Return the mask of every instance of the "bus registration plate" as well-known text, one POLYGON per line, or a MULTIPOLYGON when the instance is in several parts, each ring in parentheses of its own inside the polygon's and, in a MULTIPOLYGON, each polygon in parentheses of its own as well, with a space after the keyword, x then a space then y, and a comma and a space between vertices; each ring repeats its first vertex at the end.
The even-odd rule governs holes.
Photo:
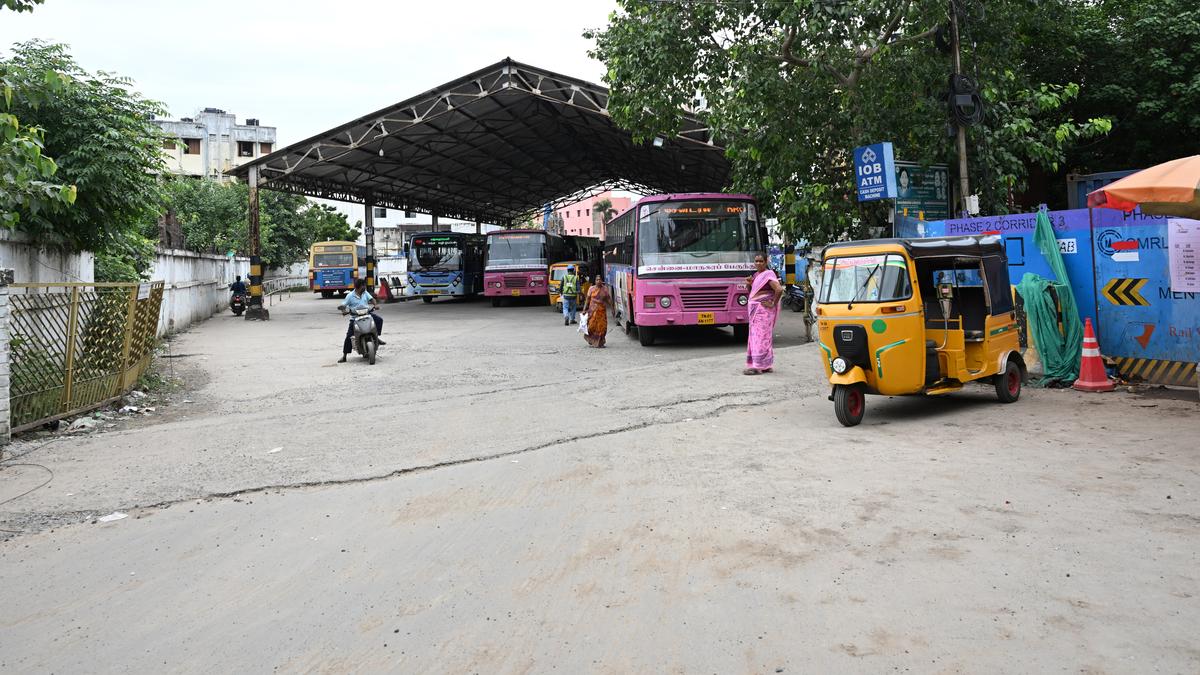
POLYGON ((442 292, 439 290, 433 289, 425 291, 427 295, 440 295, 442 292))
POLYGON ((710 325, 715 323, 715 318, 714 313, 710 312, 702 312, 697 314, 697 323, 700 325, 710 325))
POLYGON ((520 296, 520 292, 518 289, 515 289, 511 290, 511 295, 515 297, 516 297, 520 296))

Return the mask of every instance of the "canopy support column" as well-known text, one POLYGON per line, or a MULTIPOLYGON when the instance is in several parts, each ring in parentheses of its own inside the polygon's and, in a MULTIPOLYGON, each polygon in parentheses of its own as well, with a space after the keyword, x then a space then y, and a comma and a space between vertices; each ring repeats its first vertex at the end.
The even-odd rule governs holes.
POLYGON ((475 218, 475 234, 481 234, 482 223, 480 218, 475 218))
POLYGON ((435 232, 439 231, 439 218, 437 212, 431 212, 431 231, 435 232))
POLYGON ((364 219, 365 257, 366 276, 365 280, 368 292, 374 294, 375 284, 376 253, 374 240, 375 230, 373 221, 374 217, 374 207, 373 200, 367 199, 364 203, 365 214, 364 219))
POLYGON ((269 320, 269 312, 263 304, 263 273, 261 257, 259 187, 259 166, 251 165, 248 172, 248 223, 250 246, 249 297, 245 316, 245 320, 269 320))

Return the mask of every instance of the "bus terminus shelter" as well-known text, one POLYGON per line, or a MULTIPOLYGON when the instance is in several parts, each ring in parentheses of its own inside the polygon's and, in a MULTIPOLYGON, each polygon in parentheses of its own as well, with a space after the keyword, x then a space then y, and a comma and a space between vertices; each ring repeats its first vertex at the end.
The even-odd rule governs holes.
POLYGON ((435 230, 438 216, 506 225, 542 209, 544 204, 584 197, 589 191, 613 188, 647 192, 721 191, 727 184, 729 167, 722 148, 714 144, 710 131, 698 118, 687 116, 678 135, 635 145, 630 133, 617 127, 609 116, 607 88, 507 59, 436 88, 281 149, 228 172, 246 181, 250 187, 251 300, 247 318, 268 318, 262 304, 258 201, 258 187, 365 204, 367 283, 374 288, 375 264, 373 206, 432 214, 435 230))

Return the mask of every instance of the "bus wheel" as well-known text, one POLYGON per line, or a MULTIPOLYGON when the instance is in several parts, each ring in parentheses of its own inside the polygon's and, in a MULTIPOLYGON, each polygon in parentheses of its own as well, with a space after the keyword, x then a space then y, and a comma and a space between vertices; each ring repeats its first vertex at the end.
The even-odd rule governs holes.
POLYGON ((656 337, 654 328, 649 326, 638 326, 637 328, 640 344, 643 346, 652 346, 655 342, 656 337))
POLYGON ((501 303, 501 298, 495 297, 491 300, 492 307, 500 307, 501 303))
POLYGON ((741 342, 744 342, 748 340, 749 330, 748 324, 735 324, 733 327, 733 334, 735 339, 741 342))
POLYGON ((865 413, 865 389, 861 383, 852 385, 836 385, 834 393, 834 404, 836 417, 843 426, 849 427, 859 425, 865 413))
POLYGON ((423 297, 422 300, 424 303, 429 304, 433 302, 433 298, 431 297, 423 297))
POLYGON ((333 292, 331 291, 321 291, 320 293, 322 298, 324 299, 328 299, 333 297, 333 292))
POLYGON ((347 293, 347 292, 343 290, 344 291, 339 291, 338 294, 339 299, 342 299, 346 297, 347 293))

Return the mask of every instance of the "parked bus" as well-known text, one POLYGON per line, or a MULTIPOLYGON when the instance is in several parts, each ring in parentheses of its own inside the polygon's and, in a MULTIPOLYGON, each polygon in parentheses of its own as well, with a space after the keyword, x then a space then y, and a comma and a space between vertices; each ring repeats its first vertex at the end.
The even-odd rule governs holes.
POLYGON ((571 252, 570 258, 574 261, 583 262, 580 273, 590 277, 602 272, 602 247, 599 238, 573 235, 563 235, 565 240, 571 252))
POLYGON ((408 260, 407 295, 417 297, 428 303, 441 296, 472 296, 482 292, 484 283, 483 273, 486 248, 486 236, 455 232, 427 232, 412 235, 406 248, 408 260))
POLYGON ((619 320, 628 331, 636 328, 642 345, 651 346, 664 327, 693 325, 732 326, 736 337, 744 340, 748 333, 748 286, 744 279, 752 272, 754 255, 764 251, 766 236, 754 197, 738 194, 697 193, 656 195, 644 198, 607 224, 604 248, 604 264, 619 320))
POLYGON ((493 306, 499 306, 504 297, 535 297, 548 298, 548 268, 551 264, 567 260, 571 255, 570 248, 561 236, 540 230, 526 230, 518 229, 492 232, 487 235, 488 252, 485 273, 485 285, 484 294, 492 299, 493 306))
POLYGON ((360 277, 365 277, 365 248, 353 242, 343 241, 316 242, 310 247, 309 270, 309 285, 312 292, 319 293, 325 298, 332 297, 334 293, 343 296, 353 289, 354 280, 360 277))

